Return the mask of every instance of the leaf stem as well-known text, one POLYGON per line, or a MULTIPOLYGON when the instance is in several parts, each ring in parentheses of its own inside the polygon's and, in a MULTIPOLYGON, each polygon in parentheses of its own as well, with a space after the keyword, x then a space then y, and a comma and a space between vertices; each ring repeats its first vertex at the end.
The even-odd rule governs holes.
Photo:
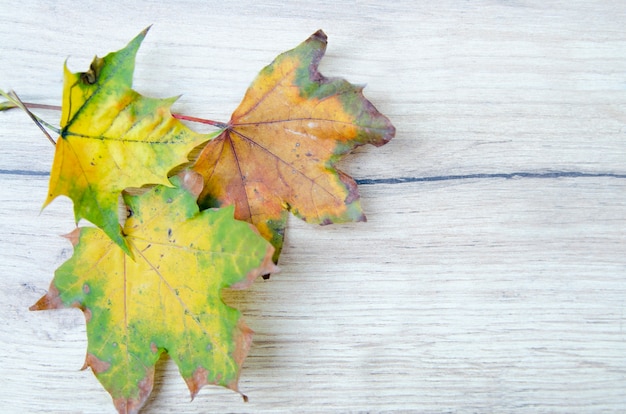
MULTIPOLYGON (((55 141, 51 136, 46 129, 47 128, 59 135, 61 134, 60 129, 50 124, 30 111, 30 108, 36 109, 55 110, 61 111, 61 106, 33 103, 27 102, 23 102, 14 91, 10 91, 7 93, 0 89, 0 95, 7 99, 9 101, 7 102, 0 103, 0 111, 18 107, 24 111, 40 129, 52 144, 56 145, 55 141)), ((172 116, 177 119, 182 120, 210 125, 221 129, 225 129, 229 128, 229 124, 202 118, 194 117, 181 114, 173 113, 172 116)))
POLYGON ((55 110, 59 111, 62 109, 61 106, 53 105, 42 104, 32 103, 27 103, 23 102, 24 105, 28 108, 36 109, 55 110))
MULTIPOLYGON (((55 141, 51 136, 46 129, 47 128, 55 132, 60 135, 60 130, 52 125, 45 121, 41 118, 34 114, 28 109, 28 105, 21 101, 18 95, 13 91, 9 91, 9 93, 5 93, 4 91, 0 90, 0 95, 8 99, 11 104, 22 109, 33 121, 39 128, 53 145, 57 145, 55 141)), ((38 108, 51 109, 55 109, 48 105, 44 105, 36 104, 38 108)), ((4 109, 9 109, 12 107, 8 106, 4 109)))
MULTIPOLYGON (((12 91, 8 94, 1 90, 0 89, 0 94, 10 101, 0 103, 0 110, 7 110, 19 107, 21 106, 15 102, 15 98, 12 96, 15 95, 16 96, 14 91, 12 91)), ((61 106, 24 102, 20 100, 21 104, 26 107, 30 109, 40 109, 61 111, 61 106)))
POLYGON ((221 129, 225 129, 229 127, 229 124, 224 123, 207 119, 189 116, 175 113, 173 113, 172 116, 177 119, 206 124, 211 125, 217 127, 221 129))
MULTIPOLYGON (((229 124, 221 122, 176 113, 172 113, 172 116, 176 119, 211 125, 221 129, 225 129, 229 127, 229 124)), ((56 105, 52 105, 24 102, 18 101, 26 108, 52 110, 56 110, 60 111, 61 107, 56 105)), ((6 109, 10 109, 14 107, 21 107, 18 103, 14 102, 14 98, 8 94, 0 93, 8 99, 12 105, 0 106, 0 110, 6 109)), ((56 128, 51 127, 44 121, 38 118, 40 122, 51 128, 56 132, 56 128)), ((10 93, 15 96, 15 98, 20 99, 12 92, 10 93)))

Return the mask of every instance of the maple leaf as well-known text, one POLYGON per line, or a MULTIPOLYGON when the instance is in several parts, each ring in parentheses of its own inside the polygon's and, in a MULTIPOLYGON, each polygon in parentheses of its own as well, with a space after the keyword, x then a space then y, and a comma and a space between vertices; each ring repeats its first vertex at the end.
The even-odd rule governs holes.
POLYGON ((118 202, 121 191, 129 187, 140 187, 147 184, 158 184, 169 185, 168 172, 175 167, 188 161, 187 156, 192 149, 211 137, 191 131, 171 115, 170 108, 177 98, 157 99, 142 96, 131 88, 136 53, 146 33, 147 29, 131 41, 125 48, 101 58, 95 57, 88 72, 72 74, 65 65, 60 138, 57 142, 49 186, 49 193, 44 207, 60 194, 72 198, 76 222, 84 217, 99 227, 129 254, 130 250, 121 234, 118 216, 118 202))
POLYGON ((255 224, 263 236, 276 247, 275 260, 281 250, 288 211, 307 222, 323 224, 365 220, 356 183, 351 177, 336 169, 335 164, 343 156, 362 144, 383 145, 395 135, 394 126, 362 95, 362 87, 353 85, 342 79, 324 77, 318 71, 318 65, 325 52, 327 39, 321 30, 297 47, 280 55, 268 66, 263 69, 249 88, 225 129, 204 147, 193 168, 204 176, 205 186, 199 200, 201 206, 235 205, 235 217, 255 224))
MULTIPOLYGON (((83 311, 87 322, 88 348, 85 367, 89 366, 112 397, 119 413, 137 412, 152 390, 155 364, 163 352, 167 352, 176 363, 193 397, 204 384, 216 384, 237 390, 238 373, 250 347, 252 332, 241 319, 240 312, 224 304, 220 296, 221 288, 246 288, 255 277, 277 270, 272 261, 273 247, 257 233, 250 224, 233 219, 233 208, 213 209, 199 212, 195 197, 183 188, 158 186, 141 195, 123 197, 132 213, 125 223, 124 230, 135 260, 129 256, 101 230, 96 228, 78 228, 71 235, 75 248, 74 255, 57 270, 48 292, 30 310, 76 307, 83 311)), ((178 186, 182 181, 175 176, 171 183, 178 186)))

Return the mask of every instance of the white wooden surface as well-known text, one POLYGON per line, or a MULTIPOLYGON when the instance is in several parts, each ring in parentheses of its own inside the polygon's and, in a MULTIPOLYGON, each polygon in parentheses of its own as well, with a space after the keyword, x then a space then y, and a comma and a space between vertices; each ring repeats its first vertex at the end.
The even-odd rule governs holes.
MULTIPOLYGON (((458 1, 414 2, 338 1, 162 2, 5 0, 0 3, 0 88, 16 90, 25 101, 59 104, 63 61, 68 57, 71 70, 85 70, 93 56, 119 49, 146 25, 154 25, 138 55, 135 87, 144 94, 162 97, 183 94, 176 111, 225 121, 260 68, 322 27, 330 38, 322 73, 368 84, 365 93, 397 125, 397 138, 381 149, 364 148, 344 163, 345 170, 360 180, 379 180, 360 187, 369 222, 316 228, 292 219, 281 264, 283 272, 227 299, 241 309, 257 335, 239 382, 250 402, 227 390, 205 387, 193 402, 170 359, 161 362, 154 394, 145 408, 145 413, 278 412, 625 412, 626 400, 626 3, 622 1, 458 1)), ((59 199, 40 214, 54 149, 23 113, 0 113, 0 397, 2 413, 113 413, 111 400, 90 372, 80 371, 86 346, 83 315, 78 311, 28 312, 28 307, 46 291, 55 268, 71 255, 71 245, 57 235, 73 230, 70 201, 59 199)), ((52 122, 59 120, 57 112, 39 112, 52 122)))

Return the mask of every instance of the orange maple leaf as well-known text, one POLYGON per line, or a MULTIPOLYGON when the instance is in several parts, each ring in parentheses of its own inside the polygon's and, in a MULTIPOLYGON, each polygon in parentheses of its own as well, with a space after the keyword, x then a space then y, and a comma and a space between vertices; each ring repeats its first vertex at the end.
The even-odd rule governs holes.
POLYGON ((380 146, 388 142, 395 134, 395 127, 362 95, 362 87, 353 85, 342 79, 324 77, 318 70, 318 65, 325 52, 327 39, 323 31, 318 31, 297 47, 280 55, 269 65, 262 70, 247 91, 241 103, 220 135, 208 143, 199 156, 193 169, 204 176, 205 187, 199 199, 202 208, 235 204, 235 217, 253 223, 261 233, 276 249, 274 260, 278 258, 282 246, 288 210, 307 222, 322 224, 352 221, 365 221, 356 184, 352 178, 334 167, 337 161, 360 145, 369 144, 380 146))

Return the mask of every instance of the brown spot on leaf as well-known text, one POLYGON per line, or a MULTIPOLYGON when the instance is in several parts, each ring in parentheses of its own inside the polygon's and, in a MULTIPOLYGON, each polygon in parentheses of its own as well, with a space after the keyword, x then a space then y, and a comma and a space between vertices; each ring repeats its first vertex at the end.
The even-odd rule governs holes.
MULTIPOLYGON (((250 286, 253 281, 258 277, 263 275, 267 275, 273 273, 278 273, 280 269, 273 261, 274 247, 268 244, 268 247, 266 251, 266 254, 262 263, 260 266, 249 271, 244 280, 230 286, 231 289, 238 290, 244 289, 250 286)), ((254 227, 251 225, 253 229, 254 227)))
POLYGON ((153 388, 154 376, 154 367, 146 369, 146 376, 138 383, 139 395, 135 398, 126 398, 120 397, 113 400, 115 406, 119 413, 130 414, 137 414, 146 401, 153 388))
POLYGON ((92 313, 90 309, 85 307, 82 307, 81 310, 83 311, 85 319, 87 323, 89 322, 92 316, 92 313))
POLYGON ((358 188, 356 183, 351 177, 344 173, 339 171, 338 173, 340 179, 344 184, 348 190, 348 194, 345 199, 345 204, 350 204, 354 202, 360 198, 358 188))
POLYGON ((222 385, 240 394, 246 403, 248 401, 248 397, 239 391, 238 386, 239 374, 244 361, 248 354, 252 341, 253 331, 247 326, 243 320, 239 320, 234 333, 235 349, 232 356, 238 368, 236 377, 224 385, 222 374, 218 373, 215 381, 209 383, 208 379, 210 372, 205 368, 199 367, 195 370, 190 378, 185 379, 193 400, 202 387, 208 384, 222 385))
POLYGON ((101 71, 104 64, 104 59, 96 56, 92 62, 88 71, 80 74, 80 78, 83 83, 92 85, 97 82, 101 71))
POLYGON ((252 339, 254 331, 248 327, 244 321, 240 319, 236 327, 235 338, 235 349, 233 357, 238 366, 241 367, 248 353, 252 343, 252 339))
POLYGON ((71 232, 62 236, 63 237, 70 241, 74 247, 77 245, 79 240, 81 230, 82 229, 77 227, 76 229, 75 229, 71 232))
POLYGON ((188 190, 196 199, 202 191, 204 186, 204 180, 201 174, 194 171, 189 170, 185 170, 178 174, 181 179, 182 183, 182 187, 188 190))
POLYGON ((90 367, 95 374, 99 374, 100 373, 105 372, 110 368, 111 364, 105 361, 101 360, 94 355, 89 352, 86 357, 85 362, 82 369, 87 369, 85 368, 90 367))
POLYGON ((186 379, 185 380, 190 391, 191 396, 192 400, 193 400, 199 391, 203 386, 208 384, 208 380, 207 380, 209 372, 203 367, 198 367, 193 373, 191 377, 186 379))
POLYGON ((66 308, 59 295, 58 289, 52 284, 51 284, 47 293, 42 297, 33 305, 28 309, 32 311, 40 310, 59 309, 66 308))

